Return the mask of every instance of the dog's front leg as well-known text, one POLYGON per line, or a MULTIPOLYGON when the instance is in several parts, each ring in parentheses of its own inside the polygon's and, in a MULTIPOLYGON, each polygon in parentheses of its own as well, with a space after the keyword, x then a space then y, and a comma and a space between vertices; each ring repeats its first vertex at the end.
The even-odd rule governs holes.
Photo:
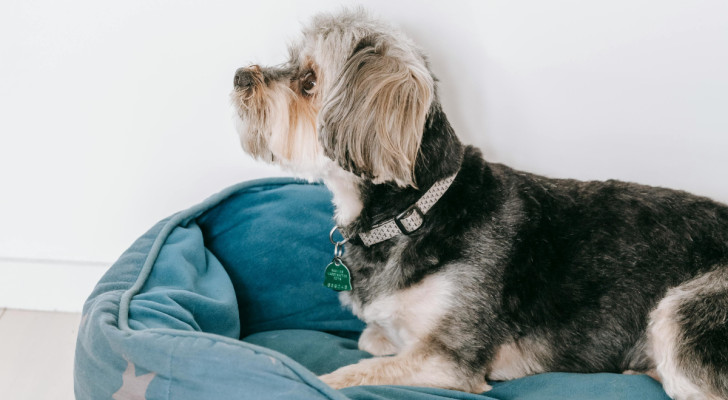
POLYGON ((382 327, 375 323, 369 323, 361 335, 358 344, 359 349, 367 352, 375 356, 393 355, 399 352, 398 347, 388 339, 382 327))
POLYGON ((343 367, 329 374, 321 376, 320 379, 335 389, 361 385, 396 385, 421 386, 445 388, 475 393, 481 393, 492 389, 485 381, 484 373, 475 375, 463 373, 456 363, 449 359, 430 350, 420 349, 415 349, 390 357, 377 357, 363 360, 356 364, 343 367))

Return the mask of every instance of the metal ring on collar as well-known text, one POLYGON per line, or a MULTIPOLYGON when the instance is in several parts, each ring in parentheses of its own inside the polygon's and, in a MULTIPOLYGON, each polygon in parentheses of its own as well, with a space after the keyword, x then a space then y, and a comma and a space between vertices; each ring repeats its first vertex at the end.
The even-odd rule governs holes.
POLYGON ((333 237, 335 231, 339 229, 339 227, 338 226, 334 226, 332 230, 330 231, 329 238, 332 244, 337 245, 335 246, 340 246, 348 242, 349 239, 348 238, 344 238, 344 240, 339 242, 334 240, 333 237))
POLYGON ((335 242, 334 258, 336 259, 340 259, 343 255, 344 251, 343 247, 343 243, 339 242, 337 242, 336 244, 335 242))

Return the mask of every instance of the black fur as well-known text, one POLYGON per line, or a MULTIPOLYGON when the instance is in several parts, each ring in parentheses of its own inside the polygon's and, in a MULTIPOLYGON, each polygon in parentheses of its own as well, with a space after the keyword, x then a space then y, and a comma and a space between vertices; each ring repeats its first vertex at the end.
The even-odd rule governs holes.
MULTIPOLYGON (((321 176, 333 191, 338 221, 352 221, 343 230, 350 236, 396 216, 416 202, 435 182, 458 173, 450 188, 428 212, 419 230, 368 247, 353 239, 347 246, 343 261, 351 269, 353 290, 341 299, 370 324, 359 343, 378 355, 400 352, 394 357, 376 357, 320 377, 335 388, 361 384, 422 384, 473 391, 488 389, 483 380, 488 374, 505 379, 547 371, 592 372, 648 371, 655 369, 668 393, 681 400, 698 396, 728 399, 728 206, 684 192, 616 181, 594 182, 547 178, 486 162, 477 148, 460 144, 437 100, 436 82, 421 72, 429 68, 426 57, 398 32, 358 11, 318 16, 304 34, 304 40, 291 48, 289 64, 276 68, 249 67, 236 73, 233 98, 246 125, 240 132, 244 146, 252 155, 321 176), (298 134, 281 130, 254 94, 282 88, 285 84, 318 111, 316 133, 322 153, 335 162, 310 165, 297 157, 278 161, 265 146, 272 135, 298 134), (389 49, 417 82, 420 89, 390 103, 403 107, 391 116, 359 97, 377 81, 358 82, 362 51, 383 54, 389 49), (381 150, 393 140, 412 145, 412 123, 407 130, 382 132, 377 121, 396 125, 393 116, 422 116, 426 102, 417 102, 408 97, 425 95, 430 105, 414 167, 414 186, 407 170, 397 171, 395 160, 411 161, 413 146, 401 146, 409 151, 393 156, 381 150), (334 73, 320 78, 334 88, 321 85, 314 96, 301 91, 298 80, 312 71, 334 73), (511 358, 498 365, 500 352, 511 358), (421 308, 412 301, 430 301, 421 308), (385 179, 399 182, 377 184, 385 179), (346 147, 354 139, 358 146, 346 147)), ((386 79, 391 70, 368 70, 366 77, 386 79)))
MULTIPOLYGON (((463 296, 467 296, 436 330, 438 345, 465 370, 478 371, 491 361, 498 344, 529 338, 548 344, 549 350, 539 360, 549 371, 593 372, 653 369, 645 352, 646 329, 649 314, 668 289, 699 275, 728 264, 728 206, 680 191, 615 181, 595 182, 546 178, 484 161, 478 148, 461 145, 437 102, 430 110, 416 167, 418 189, 366 182, 360 187, 364 208, 360 215, 346 230, 351 233, 370 229, 375 224, 396 215, 415 202, 435 182, 460 170, 450 189, 429 212, 422 227, 414 233, 368 247, 349 244, 345 261, 352 269, 353 296, 364 308, 375 296, 414 285, 426 276, 444 269, 462 277, 463 296), (388 259, 396 256, 395 249, 403 249, 395 273, 385 267, 388 259), (388 274, 384 285, 382 274, 388 274)), ((720 292, 711 304, 685 304, 682 311, 689 316, 708 307, 707 321, 715 317, 718 322, 702 322, 684 318, 685 333, 696 342, 710 344, 711 350, 701 350, 698 345, 691 350, 706 368, 721 368, 717 379, 726 378, 727 331, 726 292, 720 292)))

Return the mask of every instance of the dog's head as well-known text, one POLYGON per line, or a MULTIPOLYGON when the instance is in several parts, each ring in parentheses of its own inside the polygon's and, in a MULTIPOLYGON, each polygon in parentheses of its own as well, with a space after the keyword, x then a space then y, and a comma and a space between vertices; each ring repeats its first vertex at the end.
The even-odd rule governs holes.
POLYGON ((233 102, 240 120, 238 128, 243 148, 254 157, 280 164, 303 174, 321 175, 331 164, 376 183, 391 182, 401 186, 415 186, 414 168, 427 114, 435 95, 434 81, 422 52, 406 37, 392 28, 371 18, 362 9, 331 15, 318 15, 304 31, 302 39, 289 48, 290 58, 284 65, 273 67, 250 66, 238 69, 234 79, 233 102))

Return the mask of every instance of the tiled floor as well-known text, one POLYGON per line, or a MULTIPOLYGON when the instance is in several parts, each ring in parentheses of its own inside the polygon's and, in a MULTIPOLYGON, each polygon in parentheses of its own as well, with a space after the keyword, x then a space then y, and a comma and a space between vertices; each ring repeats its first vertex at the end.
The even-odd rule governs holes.
POLYGON ((73 400, 73 357, 78 326, 80 322, 80 314, 27 311, 0 309, 0 398, 16 400, 44 400, 48 399, 73 400))

